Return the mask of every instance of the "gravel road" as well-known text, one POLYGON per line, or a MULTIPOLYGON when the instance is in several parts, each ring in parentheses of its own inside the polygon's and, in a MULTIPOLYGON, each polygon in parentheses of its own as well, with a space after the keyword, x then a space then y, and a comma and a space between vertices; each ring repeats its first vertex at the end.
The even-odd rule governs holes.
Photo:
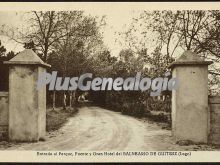
POLYGON ((51 150, 67 150, 90 151, 114 151, 118 150, 123 151, 141 151, 184 150, 193 150, 193 146, 181 146, 174 144, 173 139, 172 141, 171 131, 163 129, 155 123, 140 119, 124 115, 118 112, 111 111, 98 107, 85 107, 81 108, 76 116, 69 118, 69 120, 62 128, 55 132, 47 133, 46 140, 41 142, 35 143, 25 143, 15 144, 7 150, 51 150))

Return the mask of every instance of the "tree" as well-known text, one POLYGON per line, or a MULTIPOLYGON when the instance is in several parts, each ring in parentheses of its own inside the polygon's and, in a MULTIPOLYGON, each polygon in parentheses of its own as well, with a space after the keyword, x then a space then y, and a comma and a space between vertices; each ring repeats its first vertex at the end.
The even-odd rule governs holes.
POLYGON ((6 52, 6 48, 1 44, 1 40, 0 43, 0 91, 7 91, 8 89, 8 67, 2 63, 5 61, 8 61, 9 60, 15 56, 15 53, 12 51, 11 51, 7 53, 6 52))
POLYGON ((31 42, 24 43, 24 48, 27 49, 32 49, 35 53, 36 51, 35 45, 33 41, 29 41, 31 42))
POLYGON ((3 57, 4 56, 6 52, 6 48, 1 44, 1 40, 0 42, 0 57, 3 57))
MULTIPOLYGON (((76 11, 71 11, 69 12, 60 12, 59 15, 61 20, 60 22, 60 26, 62 30, 60 30, 58 35, 63 36, 63 37, 56 41, 53 45, 53 53, 49 54, 48 63, 52 64, 53 68, 59 71, 60 76, 64 77, 69 76, 69 77, 78 76, 87 70, 91 70, 91 59, 94 54, 96 54, 98 47, 103 46, 102 37, 100 31, 102 25, 104 20, 99 21, 95 18, 90 16, 85 16, 82 12, 76 11)), ((69 91, 69 97, 70 105, 73 105, 77 100, 77 91, 69 91)), ((66 109, 66 96, 67 92, 63 91, 63 108, 66 109)), ((55 97, 55 91, 54 93, 54 99, 55 97)))
MULTIPOLYGON (((157 52, 161 54, 160 56, 164 56, 163 60, 159 63, 164 63, 166 67, 172 62, 174 58, 177 58, 177 53, 183 52, 185 50, 191 50, 199 54, 202 58, 214 60, 214 64, 209 67, 209 72, 215 81, 210 81, 210 85, 215 85, 220 82, 219 73, 220 75, 220 69, 219 65, 220 59, 219 53, 220 47, 219 43, 220 43, 219 31, 220 23, 220 11, 202 11, 184 10, 182 11, 155 11, 151 12, 147 11, 142 12, 139 17, 133 19, 133 22, 128 30, 120 34, 124 37, 127 46, 128 44, 136 54, 141 50, 146 49, 148 50, 147 55, 152 57, 156 62, 157 58, 153 52, 157 52), (216 82, 213 84, 211 83, 216 82)), ((153 62, 147 61, 151 63, 153 62)))

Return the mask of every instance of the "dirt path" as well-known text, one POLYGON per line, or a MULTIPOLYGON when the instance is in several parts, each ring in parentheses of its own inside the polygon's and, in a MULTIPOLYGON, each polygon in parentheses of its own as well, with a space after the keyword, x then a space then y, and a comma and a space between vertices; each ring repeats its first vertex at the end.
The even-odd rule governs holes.
POLYGON ((173 144, 171 136, 171 131, 163 129, 159 126, 154 123, 151 123, 128 116, 122 115, 118 112, 114 112, 97 107, 84 107, 79 109, 79 113, 75 116, 69 119, 69 121, 58 131, 47 135, 46 141, 42 142, 34 143, 29 143, 17 144, 7 149, 12 150, 78 150, 89 151, 93 150, 97 151, 122 150, 130 151, 134 150, 138 151, 149 150, 181 150, 192 149, 192 147, 183 147, 173 144))

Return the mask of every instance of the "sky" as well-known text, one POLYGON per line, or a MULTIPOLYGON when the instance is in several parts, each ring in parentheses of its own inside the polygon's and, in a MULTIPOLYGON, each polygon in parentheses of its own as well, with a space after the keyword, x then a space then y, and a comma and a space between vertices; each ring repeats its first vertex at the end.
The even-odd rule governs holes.
MULTIPOLYGON (((126 10, 122 12, 115 12, 110 10, 106 11, 102 10, 93 10, 91 11, 85 11, 85 14, 102 17, 104 14, 106 17, 106 25, 103 30, 103 39, 105 44, 109 49, 111 51, 112 55, 117 56, 119 53, 122 48, 123 50, 123 48, 119 43, 115 42, 115 39, 119 36, 115 35, 115 32, 120 32, 125 30, 127 26, 131 23, 133 17, 137 16, 139 12, 130 10, 126 10)), ((25 16, 24 12, 2 11, 4 12, 0 12, 0 27, 4 26, 5 25, 11 27, 20 29, 21 28, 25 25, 25 17, 27 14, 25 16)), ((14 51, 16 52, 24 50, 23 45, 22 45, 10 40, 8 38, 1 35, 0 38, 2 44, 6 47, 7 51, 14 51)))
MULTIPOLYGON (((189 3, 187 2, 141 2, 137 3, 133 2, 99 2, 95 3, 91 2, 73 2, 69 3, 63 2, 38 3, 40 2, 33 3, 35 2, 23 3, 13 3, 0 3, 0 29, 3 24, 10 25, 17 27, 21 27, 26 24, 24 24, 21 18, 21 14, 16 15, 14 11, 20 11, 20 13, 26 11, 30 11, 37 10, 35 11, 50 10, 56 10, 54 11, 63 10, 82 10, 86 12, 84 13, 90 14, 94 16, 99 16, 106 15, 107 21, 107 25, 104 32, 104 42, 111 51, 113 55, 117 55, 123 47, 119 43, 115 43, 115 39, 119 36, 115 36, 115 32, 118 32, 126 30, 126 26, 124 25, 129 25, 131 23, 132 17, 138 16, 140 12, 144 10, 206 10, 219 10, 219 3, 199 2, 198 3, 194 2, 189 3)), ((0 35, 0 39, 4 45, 8 50, 18 51, 23 50, 23 48, 20 44, 10 41, 6 38, 0 35)))

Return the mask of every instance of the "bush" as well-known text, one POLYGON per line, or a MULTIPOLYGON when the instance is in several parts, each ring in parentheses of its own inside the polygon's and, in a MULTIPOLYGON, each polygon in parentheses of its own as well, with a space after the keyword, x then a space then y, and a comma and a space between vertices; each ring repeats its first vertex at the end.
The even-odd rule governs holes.
MULTIPOLYGON (((106 107, 111 110, 116 111, 122 112, 122 114, 130 115, 133 116, 138 117, 142 117, 146 115, 144 114, 150 114, 148 113, 152 111, 171 112, 171 102, 170 97, 167 97, 167 99, 163 100, 154 99, 153 97, 149 96, 149 94, 145 92, 135 91, 125 91, 127 92, 121 91, 108 91, 106 94, 106 107)), ((162 114, 157 117, 158 119, 163 121, 166 120, 162 114)))

